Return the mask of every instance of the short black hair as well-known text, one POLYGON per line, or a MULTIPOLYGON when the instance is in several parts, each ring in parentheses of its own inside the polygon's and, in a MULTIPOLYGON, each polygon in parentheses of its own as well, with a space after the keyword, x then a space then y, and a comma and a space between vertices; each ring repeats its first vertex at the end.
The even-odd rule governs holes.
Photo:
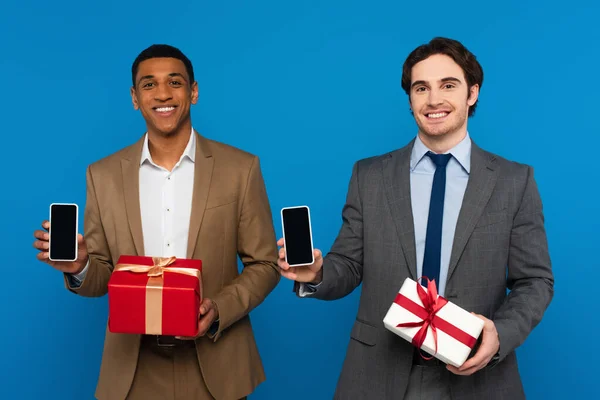
POLYGON ((137 56, 132 65, 132 83, 135 88, 136 84, 135 80, 140 63, 151 58, 174 58, 183 62, 187 71, 190 81, 190 86, 194 81, 194 75, 192 63, 179 49, 167 44, 154 44, 145 49, 137 56))

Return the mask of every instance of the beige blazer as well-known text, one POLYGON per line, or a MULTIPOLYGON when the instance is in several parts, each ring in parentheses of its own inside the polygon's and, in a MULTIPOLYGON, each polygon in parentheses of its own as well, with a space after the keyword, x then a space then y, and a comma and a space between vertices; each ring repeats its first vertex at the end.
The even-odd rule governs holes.
MULTIPOLYGON (((207 139, 196 133, 197 137, 194 186, 187 253, 187 257, 203 260, 204 296, 213 299, 219 310, 219 330, 213 338, 203 337, 196 340, 197 356, 205 383, 215 399, 238 399, 249 394, 266 378, 254 337, 248 313, 262 302, 279 281, 276 240, 270 208, 258 158, 236 148, 207 139), (238 254, 244 265, 243 273, 238 273, 238 254)), ((144 255, 144 248, 139 199, 139 166, 143 143, 143 136, 137 143, 90 165, 87 171, 87 199, 85 209, 84 235, 90 256, 89 270, 80 288, 72 288, 65 278, 67 289, 82 296, 95 297, 106 295, 109 278, 120 255, 144 255)), ((107 329, 99 379, 96 392, 97 399, 125 399, 134 378, 140 343, 140 335, 112 334, 107 329)))

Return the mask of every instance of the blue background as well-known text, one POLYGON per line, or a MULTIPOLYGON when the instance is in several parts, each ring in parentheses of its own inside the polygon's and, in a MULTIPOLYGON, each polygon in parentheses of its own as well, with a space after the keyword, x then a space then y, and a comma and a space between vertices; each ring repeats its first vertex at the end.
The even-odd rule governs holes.
MULTIPOLYGON (((96 4, 4 0, 0 9, 0 101, 3 162, 2 231, 3 280, 0 343, 3 350, 0 393, 2 399, 92 399, 99 369, 107 311, 107 299, 78 298, 64 289, 61 274, 36 260, 32 233, 47 216, 50 202, 70 201, 85 205, 85 169, 88 164, 134 142, 145 130, 143 119, 132 107, 129 94, 131 62, 142 49, 153 43, 169 43, 182 49, 193 61, 200 90, 200 101, 192 110, 194 127, 206 136, 260 155, 277 233, 281 234, 279 208, 308 203, 312 211, 315 245, 327 252, 338 231, 351 167, 356 160, 401 147, 417 133, 400 82, 402 63, 413 48, 439 34, 458 39, 477 55, 486 72, 477 113, 468 126, 473 139, 483 148, 534 166, 545 209, 549 242, 556 280, 556 295, 542 322, 517 353, 528 399, 579 398, 592 394, 598 370, 596 338, 599 326, 594 293, 600 276, 597 252, 597 150, 600 145, 598 125, 598 73, 600 32, 597 19, 600 6, 578 1, 429 2, 333 1, 127 2, 106 1, 96 4)), ((291 282, 283 280, 269 298, 251 314, 268 378, 251 399, 278 399, 331 398, 343 360, 360 291, 334 303, 297 299, 291 292, 291 282)))

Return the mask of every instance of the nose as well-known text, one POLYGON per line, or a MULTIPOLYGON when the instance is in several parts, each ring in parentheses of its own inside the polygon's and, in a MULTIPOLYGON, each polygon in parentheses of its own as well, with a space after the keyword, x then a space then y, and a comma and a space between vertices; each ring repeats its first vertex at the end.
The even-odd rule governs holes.
POLYGON ((442 104, 443 103, 443 99, 441 95, 438 90, 433 89, 429 91, 428 101, 428 105, 431 106, 437 106, 442 104))
POLYGON ((170 89, 169 85, 163 85, 159 85, 158 86, 154 92, 155 96, 155 100, 160 101, 167 101, 171 99, 172 99, 171 89, 170 89))

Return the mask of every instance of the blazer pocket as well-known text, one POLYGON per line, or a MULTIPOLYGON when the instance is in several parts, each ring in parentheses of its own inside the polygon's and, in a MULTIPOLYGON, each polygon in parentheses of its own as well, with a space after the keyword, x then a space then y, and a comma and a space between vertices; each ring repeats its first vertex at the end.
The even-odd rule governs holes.
POLYGON ((211 200, 210 199, 208 204, 207 205, 206 210, 214 209, 220 207, 221 207, 235 203, 237 203, 237 198, 221 198, 219 199, 211 200))
POLYGON ((377 328, 360 320, 356 320, 351 331, 351 338, 359 342, 369 346, 373 346, 376 344, 377 332, 377 328))

